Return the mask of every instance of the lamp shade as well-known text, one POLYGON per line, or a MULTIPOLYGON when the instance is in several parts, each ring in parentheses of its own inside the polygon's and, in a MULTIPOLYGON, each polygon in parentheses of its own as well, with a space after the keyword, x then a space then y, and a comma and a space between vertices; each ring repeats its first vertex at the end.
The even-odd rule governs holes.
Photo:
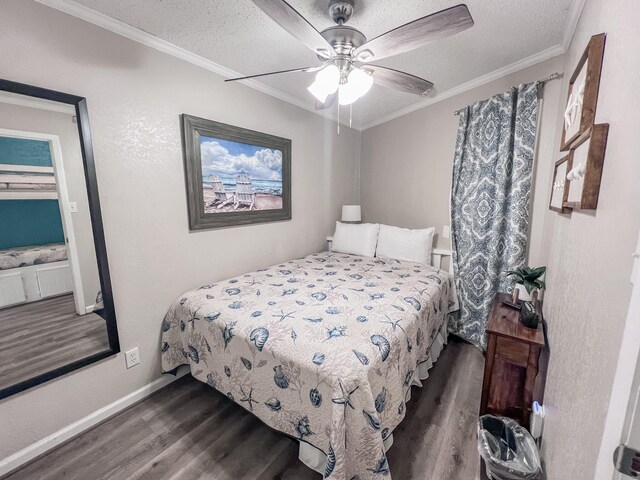
POLYGON ((342 221, 349 222, 357 222, 361 221, 361 209, 360 205, 344 205, 342 208, 342 221))

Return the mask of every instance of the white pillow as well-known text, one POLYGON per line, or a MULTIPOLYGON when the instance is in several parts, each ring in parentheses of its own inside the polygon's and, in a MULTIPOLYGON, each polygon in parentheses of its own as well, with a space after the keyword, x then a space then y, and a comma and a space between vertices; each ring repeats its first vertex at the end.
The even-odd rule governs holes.
POLYGON ((332 251, 370 257, 375 257, 377 239, 378 237, 379 224, 349 224, 336 222, 336 229, 333 238, 332 247, 332 251))
POLYGON ((377 257, 394 259, 417 262, 425 264, 431 264, 431 258, 433 238, 435 231, 435 227, 414 230, 385 225, 380 225, 376 255, 377 257))

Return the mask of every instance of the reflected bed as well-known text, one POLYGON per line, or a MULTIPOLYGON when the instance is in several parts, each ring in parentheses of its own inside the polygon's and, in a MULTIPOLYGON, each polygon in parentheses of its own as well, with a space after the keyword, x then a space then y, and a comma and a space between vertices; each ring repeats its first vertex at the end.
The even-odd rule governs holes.
POLYGON ((0 270, 7 270, 20 267, 50 263, 67 260, 67 246, 63 243, 61 244, 53 244, 0 250, 0 270))

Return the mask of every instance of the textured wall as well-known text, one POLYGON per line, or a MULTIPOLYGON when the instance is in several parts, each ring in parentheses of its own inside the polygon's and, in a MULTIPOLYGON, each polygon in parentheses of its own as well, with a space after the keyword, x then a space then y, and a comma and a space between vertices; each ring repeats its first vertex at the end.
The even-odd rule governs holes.
MULTIPOLYGON (((451 178, 458 119, 453 113, 457 109, 507 90, 512 86, 538 80, 562 69, 562 58, 554 58, 386 123, 364 131, 362 136, 361 201, 365 220, 412 228, 436 226, 438 247, 450 248, 450 240, 441 238, 442 226, 450 224, 449 209, 451 178)), ((546 84, 542 112, 542 120, 535 171, 530 237, 530 264, 539 264, 541 241, 549 189, 548 179, 555 159, 553 154, 560 82, 553 81, 546 84)))
MULTIPOLYGON (((579 478, 584 479, 593 478, 630 294, 631 255, 634 250, 640 224, 640 145, 637 140, 640 129, 640 102, 635 92, 640 84, 640 57, 637 51, 640 40, 637 18, 639 6, 637 0, 617 0, 609 2, 587 0, 575 35, 567 55, 564 70, 569 76, 592 35, 605 32, 607 36, 596 120, 600 123, 611 123, 597 212, 574 213, 568 217, 548 212, 545 226, 543 251, 548 268, 548 284, 544 307, 548 322, 552 353, 548 376, 545 402, 549 411, 543 439, 543 448, 549 479, 579 478)), ((566 99, 568 77, 563 80, 562 100, 566 99)), ((558 128, 556 149, 560 141, 558 128)))
POLYGON ((0 402, 0 424, 5 434, 0 434, 0 459, 5 457, 160 377, 158 350, 162 317, 172 301, 189 288, 323 249, 326 235, 331 233, 341 205, 356 202, 360 134, 342 126, 339 138, 332 122, 238 84, 226 84, 216 75, 34 2, 21 0, 6 0, 0 3, 0 77, 87 97, 94 144, 98 182, 122 348, 140 347, 141 365, 126 371, 123 353, 114 357, 0 402), (292 139, 292 221, 190 233, 188 228, 179 118, 183 112, 292 139))

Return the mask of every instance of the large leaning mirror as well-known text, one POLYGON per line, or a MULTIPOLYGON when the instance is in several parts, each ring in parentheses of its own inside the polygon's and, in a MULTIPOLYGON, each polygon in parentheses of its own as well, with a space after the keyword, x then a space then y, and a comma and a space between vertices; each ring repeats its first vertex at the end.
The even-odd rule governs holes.
POLYGON ((85 98, 0 79, 0 398, 6 397, 118 353, 119 345, 105 244, 86 103, 85 98))

